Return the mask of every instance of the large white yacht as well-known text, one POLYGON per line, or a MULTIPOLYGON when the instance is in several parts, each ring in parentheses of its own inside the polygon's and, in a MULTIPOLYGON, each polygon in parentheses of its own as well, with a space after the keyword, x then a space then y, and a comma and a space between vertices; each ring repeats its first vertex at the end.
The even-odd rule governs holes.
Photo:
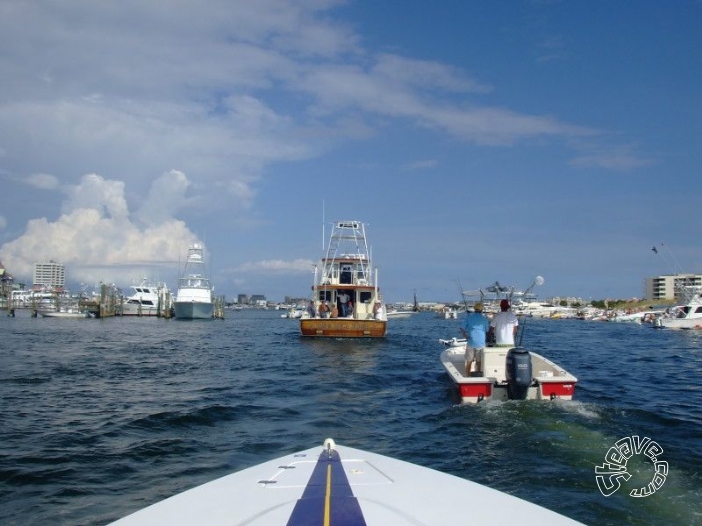
POLYGON ((202 245, 194 244, 189 247, 184 273, 179 280, 178 288, 174 304, 174 311, 176 319, 205 319, 213 317, 214 306, 210 281, 206 274, 202 245))

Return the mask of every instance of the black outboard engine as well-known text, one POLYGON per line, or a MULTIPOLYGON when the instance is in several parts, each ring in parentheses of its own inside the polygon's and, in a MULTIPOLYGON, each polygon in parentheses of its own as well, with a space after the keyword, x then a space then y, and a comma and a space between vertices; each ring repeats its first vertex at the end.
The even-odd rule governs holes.
POLYGON ((515 347, 508 351, 506 359, 506 374, 508 393, 508 399, 522 400, 526 399, 529 387, 532 382, 532 367, 530 354, 527 350, 521 347, 515 347))

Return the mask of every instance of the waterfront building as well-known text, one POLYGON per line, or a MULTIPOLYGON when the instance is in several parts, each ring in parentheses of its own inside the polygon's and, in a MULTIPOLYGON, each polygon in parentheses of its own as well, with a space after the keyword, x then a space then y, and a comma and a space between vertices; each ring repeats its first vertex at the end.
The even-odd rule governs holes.
POLYGON ((698 287, 702 286, 702 274, 681 274, 670 274, 646 278, 646 300, 683 300, 682 291, 687 287, 698 287))
POLYGON ((65 269, 64 265, 57 263, 52 260, 48 262, 35 262, 33 281, 34 286, 56 289, 61 289, 65 288, 66 281, 65 274, 65 269))

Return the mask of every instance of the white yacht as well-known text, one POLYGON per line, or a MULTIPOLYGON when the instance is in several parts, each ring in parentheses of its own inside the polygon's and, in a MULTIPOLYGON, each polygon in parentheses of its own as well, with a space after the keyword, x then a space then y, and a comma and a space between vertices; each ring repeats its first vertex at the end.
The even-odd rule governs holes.
POLYGON ((159 316, 165 313, 168 308, 167 304, 169 291, 166 285, 159 283, 155 285, 150 284, 145 277, 140 284, 131 285, 132 293, 130 296, 126 297, 122 305, 122 316, 159 316))
POLYGON ((179 280, 178 288, 174 303, 174 314, 177 319, 207 319, 213 317, 214 307, 212 289, 209 278, 206 276, 202 245, 195 244, 189 247, 188 254, 183 275, 179 280))
POLYGON ((684 329, 702 329, 702 286, 683 286, 682 294, 685 300, 685 304, 674 307, 664 314, 654 319, 653 326, 657 328, 684 329))

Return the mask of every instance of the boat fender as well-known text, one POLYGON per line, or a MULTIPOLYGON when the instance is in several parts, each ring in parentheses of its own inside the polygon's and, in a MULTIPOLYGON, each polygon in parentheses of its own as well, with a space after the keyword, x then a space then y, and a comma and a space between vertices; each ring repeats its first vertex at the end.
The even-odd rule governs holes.
POLYGON ((514 347, 508 351, 506 359, 506 374, 508 399, 521 400, 527 399, 528 390, 532 383, 532 366, 530 353, 525 349, 521 347, 514 347))

